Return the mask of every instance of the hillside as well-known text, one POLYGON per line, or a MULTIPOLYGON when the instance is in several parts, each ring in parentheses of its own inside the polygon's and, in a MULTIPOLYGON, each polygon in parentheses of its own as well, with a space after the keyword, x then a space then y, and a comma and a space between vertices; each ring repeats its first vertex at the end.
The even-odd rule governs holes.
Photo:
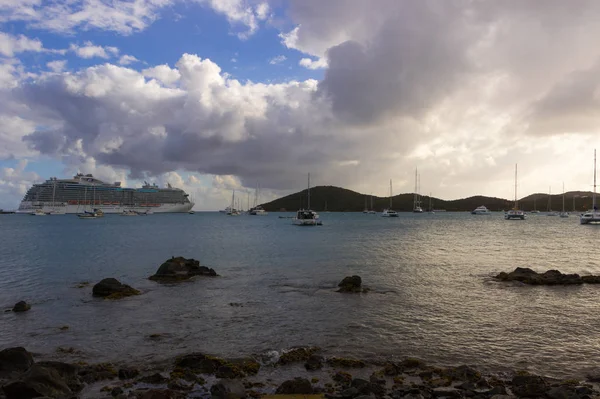
MULTIPOLYGON (((318 186, 311 189, 311 208, 316 211, 353 212, 359 212, 365 208, 365 198, 369 207, 370 203, 370 196, 335 186, 318 186)), ((433 197, 431 201, 433 209, 444 209, 448 211, 470 211, 483 204, 494 212, 512 208, 513 202, 507 199, 481 196, 474 196, 467 198, 449 201, 433 197)), ((270 212, 279 211, 294 211, 307 206, 307 189, 263 204, 263 208, 270 212)), ((591 208, 591 192, 570 192, 565 194, 565 206, 568 211, 572 210, 574 196, 577 211, 591 208)), ((519 201, 520 208, 526 210, 533 210, 535 201, 536 209, 545 211, 548 203, 548 195, 538 193, 525 197, 519 201)), ((400 194, 393 197, 393 209, 400 211, 412 211, 414 194, 400 194)), ((373 196, 373 209, 380 212, 389 206, 389 197, 379 197, 373 196)), ((553 210, 560 210, 562 206, 562 195, 553 195, 551 200, 553 210)), ((429 207, 429 196, 422 196, 422 208, 426 211, 429 207)))

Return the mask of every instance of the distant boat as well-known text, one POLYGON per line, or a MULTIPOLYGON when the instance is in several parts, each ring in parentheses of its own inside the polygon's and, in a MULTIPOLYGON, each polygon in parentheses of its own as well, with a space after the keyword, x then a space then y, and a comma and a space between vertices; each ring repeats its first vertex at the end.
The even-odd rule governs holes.
POLYGON ((195 211, 191 210, 187 212, 189 213, 187 214, 195 214, 195 211))
POLYGON ((0 214, 13 214, 16 212, 14 211, 8 211, 1 209, 0 210, 0 214))
POLYGON ((569 217, 569 213, 565 211, 565 198, 564 181, 563 183, 563 187, 562 204, 562 212, 560 213, 560 217, 563 218, 567 218, 569 217))
POLYGON ((434 214, 436 212, 433 210, 432 203, 432 196, 430 192, 429 199, 429 205, 428 209, 429 209, 428 213, 430 214, 434 214))
POLYGON ((540 212, 540 211, 536 209, 536 199, 534 196, 534 210, 530 211, 530 213, 535 214, 539 214, 540 212))
POLYGON ((514 208, 505 213, 505 219, 508 220, 524 220, 525 218, 525 212, 521 210, 518 209, 517 188, 517 164, 515 164, 515 195, 514 208))
POLYGON ((41 209, 36 209, 34 212, 30 213, 30 215, 35 216, 44 216, 48 215, 41 209))
POLYGON ((123 213, 122 211, 121 216, 139 216, 139 215, 136 211, 132 210, 123 210, 123 213))
POLYGON ((264 210, 264 208, 260 205, 259 205, 255 207, 251 209, 250 208, 249 215, 264 216, 268 215, 268 212, 264 210))
POLYGON ((418 175, 418 171, 419 170, 415 169, 415 192, 414 196, 413 213, 423 213, 423 209, 420 207, 421 203, 419 191, 419 184, 420 180, 418 175))
POLYGON ((318 213, 310 209, 310 172, 308 175, 307 206, 307 209, 302 209, 298 210, 296 216, 293 220, 293 224, 299 226, 319 226, 323 224, 319 219, 318 213))
POLYGON ((373 198, 371 194, 370 197, 370 211, 369 209, 368 214, 376 214, 376 212, 373 208, 373 198))
POLYGON ((554 211, 552 211, 551 204, 551 187, 549 187, 549 191, 548 204, 547 216, 558 216, 558 213, 554 211))
POLYGON ((238 211, 238 210, 234 208, 235 200, 235 190, 233 190, 232 195, 232 202, 228 212, 227 211, 227 215, 232 216, 238 216, 242 214, 238 211))
POLYGON ((219 209, 219 213, 227 214, 231 212, 231 207, 227 206, 229 207, 224 208, 226 209, 220 210, 219 209))
POLYGON ((363 213, 363 214, 367 214, 369 213, 369 209, 367 207, 367 197, 366 194, 364 198, 365 202, 364 208, 363 213))
POLYGON ((580 224, 596 224, 600 223, 600 213, 598 210, 596 200, 596 150, 594 150, 594 173, 593 196, 593 205, 592 210, 589 210, 580 216, 580 224))
POLYGON ((481 205, 471 212, 471 214, 476 215, 491 215, 492 213, 488 208, 483 205, 481 205))
POLYGON ((396 211, 392 210, 392 202, 393 194, 392 185, 392 181, 390 178, 390 205, 388 209, 384 209, 382 215, 382 217, 398 217, 398 213, 396 211))

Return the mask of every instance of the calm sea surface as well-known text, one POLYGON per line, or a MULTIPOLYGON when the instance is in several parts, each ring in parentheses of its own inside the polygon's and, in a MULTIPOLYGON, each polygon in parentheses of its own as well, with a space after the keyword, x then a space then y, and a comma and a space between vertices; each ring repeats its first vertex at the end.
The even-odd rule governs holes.
POLYGON ((600 363, 600 286, 538 287, 496 283, 491 276, 523 265, 541 271, 552 269, 581 274, 600 274, 600 227, 580 226, 577 217, 530 216, 527 221, 505 221, 500 213, 489 216, 473 216, 465 213, 405 214, 394 220, 377 215, 322 213, 323 227, 299 228, 277 215, 229 217, 214 212, 130 217, 111 215, 95 220, 80 220, 73 215, 40 217, 0 214, 0 307, 9 308, 21 298, 33 304, 32 311, 22 314, 0 313, 0 348, 19 345, 36 352, 55 355, 57 347, 73 347, 82 352, 81 357, 97 360, 157 360, 196 350, 226 356, 267 353, 299 345, 318 345, 327 353, 373 360, 413 356, 441 364, 465 363, 493 369, 520 368, 555 376, 577 376, 600 363), (172 256, 194 257, 214 269, 223 277, 201 279, 176 285, 163 285, 147 280, 164 260, 172 256), (143 291, 143 295, 118 301, 92 299, 91 287, 75 288, 82 280, 94 283, 105 277, 114 277, 143 291), (360 296, 335 293, 336 285, 344 276, 358 273, 372 292, 360 296), (165 334, 161 340, 147 339, 153 333, 165 334))

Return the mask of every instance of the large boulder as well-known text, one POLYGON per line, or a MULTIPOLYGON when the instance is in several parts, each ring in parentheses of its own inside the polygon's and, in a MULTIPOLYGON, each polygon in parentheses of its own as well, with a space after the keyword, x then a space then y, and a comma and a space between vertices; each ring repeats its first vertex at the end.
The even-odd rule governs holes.
POLYGON ((200 261, 193 259, 188 259, 181 257, 173 257, 162 264, 154 275, 149 277, 150 280, 159 281, 171 282, 185 280, 189 279, 195 276, 204 276, 213 277, 218 276, 214 270, 205 266, 200 266, 200 261))
POLYGON ((509 273, 502 272, 496 276, 496 279, 503 281, 517 281, 531 285, 575 285, 582 284, 585 282, 596 282, 593 279, 594 276, 587 276, 586 279, 582 279, 578 274, 564 274, 557 270, 550 270, 543 273, 538 273, 529 268, 523 268, 517 267, 513 272, 509 273))
POLYGON ((348 276, 343 279, 338 285, 339 289, 337 292, 352 293, 359 293, 364 291, 362 287, 362 281, 361 277, 357 275, 348 276))
POLYGON ((93 296, 106 298, 109 299, 118 299, 126 297, 140 294, 140 291, 137 290, 128 285, 123 284, 114 278, 107 278, 94 285, 93 290, 93 296))
POLYGON ((225 379, 220 379, 216 384, 212 385, 210 391, 213 398, 218 399, 242 399, 246 397, 246 393, 244 385, 241 381, 237 380, 225 379))
POLYGON ((301 378, 296 378, 293 380, 288 380, 282 383, 276 390, 276 394, 304 394, 304 395, 313 393, 313 389, 311 383, 307 379, 301 378))
POLYGON ((549 388, 545 381, 542 377, 535 375, 518 375, 513 377, 512 382, 511 388, 513 393, 519 397, 543 397, 549 388))
POLYGON ((31 305, 27 303, 24 301, 18 301, 20 302, 16 303, 12 309, 13 312, 23 312, 27 311, 31 309, 31 305))
POLYGON ((0 351, 0 377, 7 377, 14 373, 21 373, 27 371, 34 363, 33 356, 26 350, 22 347, 15 347, 9 348, 0 351))
POLYGON ((42 367, 46 369, 51 369, 55 371, 60 376, 70 389, 74 392, 78 392, 83 389, 83 383, 80 381, 79 376, 80 367, 76 365, 71 364, 57 361, 42 361, 35 364, 42 367))
POLYGON ((18 379, 2 387, 7 399, 23 399, 41 397, 62 398, 71 396, 72 392, 68 385, 55 369, 34 365, 18 379))

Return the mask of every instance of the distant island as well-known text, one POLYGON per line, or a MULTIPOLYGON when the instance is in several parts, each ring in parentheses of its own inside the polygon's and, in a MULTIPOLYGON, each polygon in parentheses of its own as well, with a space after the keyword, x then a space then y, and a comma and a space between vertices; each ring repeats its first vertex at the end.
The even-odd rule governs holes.
MULTIPOLYGON (((370 209, 371 197, 351 190, 333 186, 318 186, 310 189, 311 203, 311 209, 321 212, 327 211, 338 212, 359 212, 364 210, 365 202, 370 209)), ((492 211, 510 210, 513 206, 513 201, 508 199, 482 196, 473 196, 471 197, 449 201, 432 197, 431 202, 433 209, 450 211, 471 211, 483 204, 492 211)), ((286 211, 294 211, 307 206, 307 189, 261 205, 269 212, 286 211)), ((565 208, 569 213, 575 208, 578 212, 592 208, 592 193, 579 191, 565 193, 565 208)), ((536 209, 543 212, 547 210, 549 194, 535 193, 519 200, 519 208, 526 211, 530 211, 536 209)), ((414 193, 398 194, 393 197, 393 207, 396 211, 409 212, 413 210, 414 193)), ((389 197, 382 197, 372 196, 373 210, 380 212, 389 206, 389 197)), ((562 210, 562 194, 551 195, 552 210, 558 211, 562 210)), ((430 196, 421 196, 421 205, 424 210, 429 210, 430 196)))

